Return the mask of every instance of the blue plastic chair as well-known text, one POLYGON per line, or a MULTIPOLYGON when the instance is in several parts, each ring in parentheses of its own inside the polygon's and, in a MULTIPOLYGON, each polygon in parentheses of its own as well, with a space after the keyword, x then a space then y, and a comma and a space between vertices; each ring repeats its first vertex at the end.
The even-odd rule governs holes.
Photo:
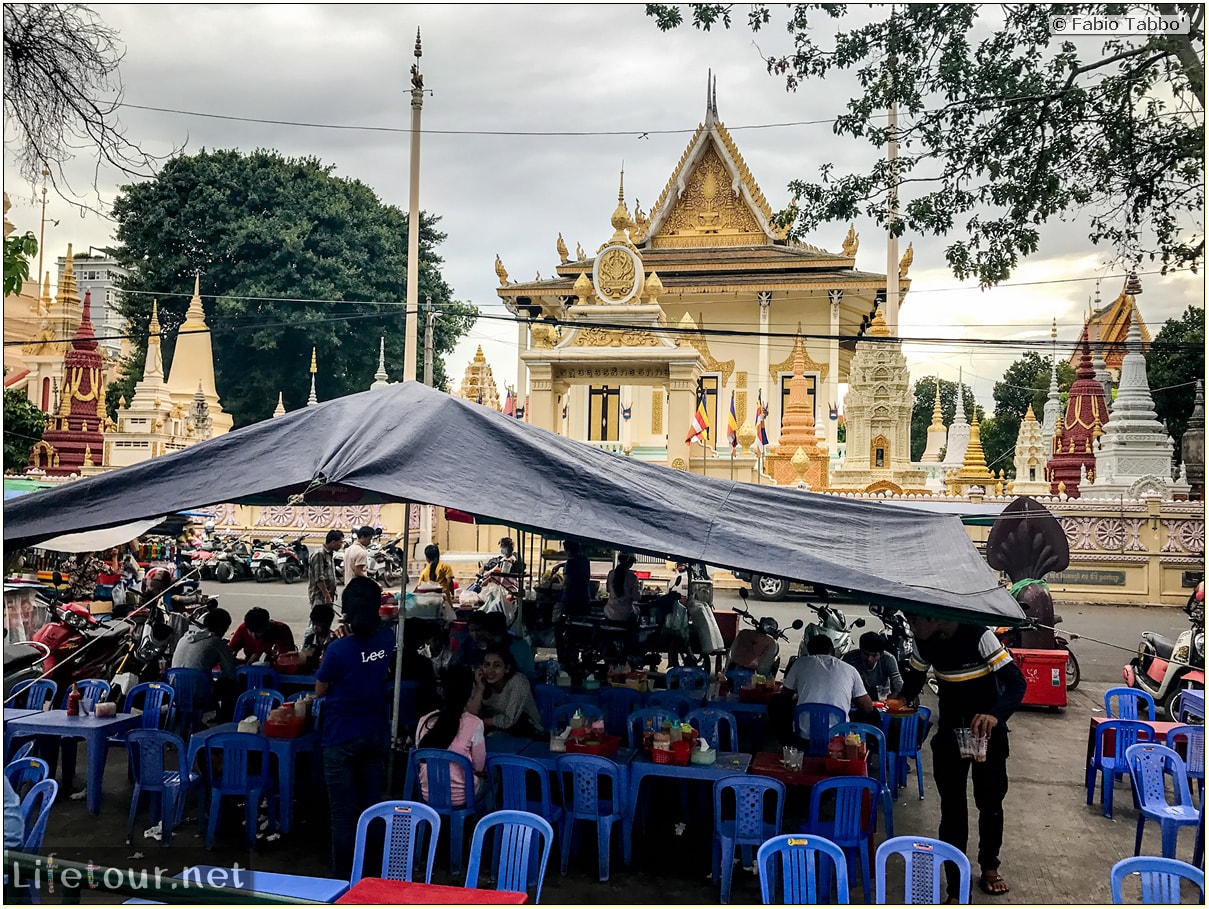
POLYGON ((1140 881, 1142 904, 1178 904, 1182 902, 1180 889, 1181 881, 1188 880, 1199 889, 1199 897, 1193 902, 1204 903, 1204 873, 1199 868, 1178 860, 1151 856, 1136 856, 1121 860, 1112 867, 1110 875, 1113 904, 1124 904, 1123 885, 1125 878, 1138 874, 1140 881))
POLYGON ((24 795, 23 788, 32 787, 44 780, 50 778, 50 772, 47 763, 39 758, 25 757, 6 764, 3 773, 16 793, 20 796, 24 795))
POLYGON ((601 707, 594 703, 587 701, 572 700, 563 702, 556 707, 553 712, 554 724, 550 729, 562 731, 570 725, 572 716, 578 711, 584 716, 585 726, 597 720, 604 720, 605 714, 601 707))
POLYGON ((233 715, 233 721, 238 722, 250 715, 255 715, 262 725, 266 722, 272 710, 284 704, 284 696, 278 691, 271 689, 256 689, 242 692, 236 700, 233 715))
POLYGON ((644 731, 661 731, 664 720, 676 724, 681 722, 680 717, 673 709, 649 707, 639 710, 635 710, 628 716, 626 724, 628 744, 630 748, 641 748, 644 731))
POLYGON ((418 711, 418 696, 421 685, 419 681, 403 680, 395 683, 395 691, 399 701, 399 730, 404 730, 403 735, 413 735, 420 718, 418 711))
POLYGON ((1186 754, 1184 758, 1186 773, 1188 778, 1197 780, 1200 799, 1203 806, 1205 783, 1205 758, 1204 754, 1205 726, 1181 725, 1168 730, 1165 740, 1166 746, 1174 750, 1178 740, 1183 738, 1187 741, 1186 754))
POLYGON ((275 669, 267 665, 254 664, 236 668, 236 680, 244 690, 269 689, 278 689, 280 682, 279 675, 275 669))
POLYGON ((207 851, 213 848, 223 796, 242 797, 246 804, 246 833, 248 850, 254 849, 258 830, 258 811, 262 794, 268 797, 270 827, 276 827, 276 787, 270 774, 270 752, 268 740, 258 735, 237 732, 214 735, 207 738, 204 745, 211 790, 211 795, 205 845, 207 851), (259 756, 259 769, 254 774, 251 770, 251 759, 253 755, 259 756), (216 769, 215 755, 219 756, 221 766, 216 769))
POLYGON ((560 792, 565 811, 562 830, 561 857, 561 873, 567 874, 577 824, 581 822, 595 823, 597 829, 598 847, 598 872, 600 882, 609 880, 612 833, 614 823, 622 821, 626 797, 627 778, 625 769, 611 760, 598 756, 582 754, 561 755, 557 761, 560 792), (607 778, 610 782, 610 793, 606 796, 602 791, 601 780, 607 778))
POLYGON ((897 750, 890 753, 889 769, 891 776, 891 790, 895 799, 899 789, 906 786, 909 758, 914 758, 920 800, 924 800, 924 777, 921 764, 921 748, 924 736, 931 720, 931 710, 921 705, 914 715, 894 719, 888 714, 882 714, 883 731, 888 737, 889 723, 897 722, 899 735, 897 750))
POLYGON ((813 756, 824 756, 828 753, 829 733, 832 727, 847 720, 846 712, 830 704, 805 702, 795 705, 793 717, 793 729, 796 736, 807 740, 806 754, 813 756))
POLYGON ((172 729, 185 738, 202 728, 202 718, 206 712, 214 708, 213 683, 209 675, 201 670, 179 667, 167 669, 163 680, 172 687, 175 693, 174 704, 174 721, 171 725, 172 729))
POLYGON ((702 696, 708 691, 710 682, 709 674, 703 669, 695 667, 675 667, 668 670, 665 677, 666 689, 670 691, 679 690, 702 696))
POLYGON ((733 713, 720 709, 707 707, 689 711, 684 720, 693 726, 715 751, 736 752, 741 750, 739 743, 738 724, 733 713))
POLYGON ((527 811, 546 818, 556 825, 560 823, 563 814, 562 808, 553 802, 549 773, 545 765, 533 759, 513 754, 492 754, 487 757, 486 768, 488 778, 494 781, 498 770, 500 784, 498 808, 505 810, 527 811), (537 801, 530 799, 530 792, 536 790, 538 796, 537 801), (531 780, 536 786, 530 786, 531 780))
POLYGON ((680 690, 658 690, 648 694, 646 701, 648 708, 660 708, 673 711, 680 720, 690 711, 700 704, 700 696, 695 701, 680 690))
POLYGON ((425 834, 423 825, 427 825, 428 847, 424 883, 430 883, 441 823, 440 815, 428 805, 411 801, 385 801, 372 806, 364 811, 358 820, 350 884, 355 885, 364 875, 366 841, 370 823, 378 819, 383 819, 385 830, 381 865, 374 876, 383 879, 411 882, 417 853, 422 849, 425 834))
POLYGON ((35 747, 35 741, 31 739, 23 744, 13 753, 9 759, 9 764, 31 756, 35 747))
POLYGON ((37 680, 27 680, 14 684, 9 696, 17 695, 11 702, 12 706, 30 710, 43 710, 48 702, 53 706, 57 697, 58 687, 52 679, 41 679, 37 680))
POLYGON ((971 873, 969 860, 966 855, 955 847, 940 840, 926 837, 902 836, 885 840, 878 848, 875 856, 876 904, 887 904, 886 887, 888 858, 900 854, 904 860, 904 905, 938 904, 944 901, 947 889, 944 877, 943 866, 945 862, 953 862, 959 870, 959 884, 958 903, 969 904, 971 873))
POLYGON ((479 812, 474 792, 473 766, 468 758, 445 749, 417 748, 412 751, 405 786, 405 795, 419 797, 419 769, 421 764, 425 765, 428 794, 426 803, 439 814, 449 818, 451 871, 454 875, 461 873, 465 821, 479 812), (453 800, 451 770, 455 767, 460 768, 463 776, 465 797, 464 802, 454 805, 453 800))
POLYGON ((843 850, 851 862, 854 850, 859 854, 864 892, 867 902, 870 891, 869 843, 872 837, 881 788, 878 781, 865 777, 836 777, 823 780, 812 786, 809 816, 803 832, 828 838, 843 850), (821 821, 824 796, 834 792, 834 811, 832 821, 821 821), (862 803, 868 798, 868 808, 862 803))
POLYGON ((568 696, 562 689, 555 685, 543 683, 539 683, 533 686, 534 698, 540 714, 544 728, 549 729, 554 728, 554 712, 557 706, 568 700, 568 696))
POLYGON ((725 674, 728 680, 732 683, 732 687, 736 690, 742 687, 750 686, 755 673, 754 670, 741 668, 736 667, 728 670, 725 674))
POLYGON ((1149 818, 1160 822, 1162 853, 1163 858, 1175 858, 1178 831, 1181 826, 1199 826, 1201 818, 1192 801, 1183 761, 1175 751, 1157 743, 1141 743, 1132 746, 1125 751, 1125 759, 1132 778, 1139 805, 1139 814, 1135 847, 1135 856, 1140 854, 1145 821, 1149 818), (1165 778, 1168 774, 1172 777, 1173 789, 1177 802, 1173 805, 1167 801, 1165 778))
POLYGON ((158 801, 158 814, 161 825, 161 842, 165 847, 171 844, 173 829, 181 821, 189 789, 198 791, 199 814, 204 824, 205 816, 204 792, 200 773, 181 767, 182 760, 187 753, 183 740, 171 732, 152 729, 137 729, 129 733, 126 743, 135 781, 126 834, 127 846, 132 842, 140 798, 145 793, 151 796, 153 808, 152 817, 156 816, 155 806, 158 801), (165 753, 175 750, 177 769, 169 769, 165 753))
POLYGON ((714 817, 713 867, 720 883, 720 903, 729 904, 732 884, 735 850, 740 848, 744 865, 751 865, 755 850, 768 840, 780 834, 786 791, 785 785, 777 779, 737 774, 724 777, 715 782, 713 790, 714 817), (728 791, 734 795, 733 815, 726 803, 728 791), (772 806, 767 804, 772 793, 772 806))
POLYGON ((1090 806, 1094 797, 1096 771, 1102 772, 1101 796, 1104 817, 1112 818, 1113 797, 1116 781, 1130 772, 1125 756, 1127 749, 1142 740, 1150 741, 1152 734, 1151 726, 1137 720, 1110 720, 1100 723, 1096 728, 1093 757, 1086 770, 1086 801, 1090 806), (1105 735, 1112 730, 1115 740, 1113 755, 1105 755, 1104 750, 1105 735))
POLYGON ((606 730, 608 734, 626 738, 626 719, 633 711, 644 707, 646 698, 645 693, 625 686, 609 686, 600 688, 598 699, 599 705, 605 714, 606 730))
POLYGON ((881 800, 884 814, 886 835, 888 839, 894 837, 893 814, 894 795, 891 790, 889 776, 890 758, 885 735, 881 729, 868 724, 856 722, 840 723, 829 731, 831 736, 839 735, 844 736, 854 732, 865 737, 867 748, 869 739, 873 739, 877 744, 877 760, 878 768, 876 778, 881 785, 881 800))
POLYGON ((21 801, 21 814, 24 838, 18 851, 30 854, 38 854, 41 849, 48 821, 50 810, 56 799, 59 787, 54 779, 46 779, 34 785, 21 801))
POLYGON ((1156 717, 1156 705, 1154 699, 1148 692, 1135 688, 1120 686, 1106 690, 1104 698, 1106 715, 1111 718, 1134 720, 1139 719, 1138 701, 1146 702, 1148 712, 1147 719, 1153 722, 1156 717), (1117 703, 1119 712, 1114 714, 1114 699, 1117 703))
POLYGON ((824 837, 799 835, 779 835, 767 840, 758 850, 756 858, 763 904, 849 904, 849 890, 845 855, 839 847, 824 837), (835 880, 835 898, 831 898, 831 881, 835 880), (779 880, 782 894, 777 898, 776 885, 779 880), (828 862, 833 870, 828 874, 828 862))
POLYGON ((465 885, 469 889, 477 888, 485 840, 489 833, 495 833, 496 841, 492 851, 493 859, 489 875, 495 879, 495 890, 500 891, 527 892, 530 886, 534 887, 534 903, 540 903, 541 891, 554 834, 550 823, 540 816, 522 811, 503 810, 492 813, 481 819, 474 829, 465 885), (535 834, 542 837, 538 845, 533 842, 535 834))
MULTIPOLYGON (((159 730, 168 728, 172 724, 175 694, 174 689, 165 682, 146 682, 133 686, 124 698, 120 712, 130 714, 135 708, 142 710, 140 728, 146 730, 159 730)), ((118 747, 125 749, 129 731, 107 737, 106 748, 118 747)), ((128 772, 131 780, 135 779, 134 767, 130 764, 128 772)))

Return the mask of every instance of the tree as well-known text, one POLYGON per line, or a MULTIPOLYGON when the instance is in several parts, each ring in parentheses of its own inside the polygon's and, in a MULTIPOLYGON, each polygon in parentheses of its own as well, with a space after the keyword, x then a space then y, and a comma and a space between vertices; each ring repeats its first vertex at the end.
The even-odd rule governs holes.
POLYGON ((117 68, 123 56, 116 31, 106 26, 93 9, 80 4, 4 4, 3 15, 3 40, 5 147, 15 155, 20 176, 32 185, 40 180, 45 167, 51 183, 69 203, 74 193, 63 172, 63 165, 78 154, 82 144, 93 149, 99 161, 113 166, 129 176, 148 175, 160 159, 141 150, 138 145, 128 140, 115 113, 122 103, 122 87, 117 68))
MULTIPOLYGON (((996 382, 993 392, 995 404, 993 417, 981 428, 981 439, 988 464, 994 472, 1002 468, 1005 477, 1014 477, 1014 453, 1021 423, 1029 407, 1033 408, 1036 419, 1042 421, 1050 382, 1052 358, 1043 357, 1035 351, 1028 351, 1008 367, 1000 381, 996 382)), ((1058 364, 1058 386, 1060 392, 1067 392, 1075 377, 1075 372, 1068 362, 1060 360, 1058 364)))
POLYGON ((21 472, 28 466, 30 453, 34 445, 40 440, 50 417, 32 403, 23 391, 16 389, 5 389, 3 399, 4 404, 3 463, 5 473, 21 472))
MULTIPOLYGON (((904 203, 890 231, 944 236, 950 269, 960 280, 975 276, 985 286, 1004 281, 1022 259, 1038 250, 1038 225, 1087 213, 1092 243, 1108 242, 1125 261, 1160 260, 1164 269, 1195 266, 1205 250, 1200 215, 1204 202, 1204 7, 1198 4, 1162 4, 1144 9, 1187 16, 1190 34, 1071 40, 1050 26, 1052 16, 1121 15, 1139 8, 1123 4, 899 4, 887 18, 837 33, 829 46, 820 37, 822 20, 843 18, 851 8, 847 4, 809 3, 790 5, 786 26, 795 48, 791 54, 765 56, 768 73, 784 77, 790 92, 811 79, 814 86, 838 71, 854 71, 863 90, 834 121, 833 130, 884 149, 890 137, 886 111, 895 103, 899 110, 897 175, 904 203)), ((837 175, 830 164, 823 166, 820 182, 795 181, 789 185, 796 202, 780 216, 797 239, 826 222, 869 216, 885 226, 890 167, 883 154, 867 172, 837 175)), ((730 4, 692 4, 691 20, 698 29, 731 26, 730 4)), ((680 25, 685 17, 678 7, 648 3, 647 12, 663 31, 680 25)), ((769 6, 757 3, 748 14, 748 26, 757 33, 773 21, 769 6)))
POLYGON ((1159 419, 1165 422, 1174 440, 1176 458, 1180 457, 1180 441, 1188 426, 1188 419, 1192 410, 1196 379, 1205 377, 1205 310, 1191 304, 1179 319, 1169 319, 1155 336, 1146 357, 1148 380, 1155 403, 1155 409, 1159 419))
MULTIPOLYGON (((914 384, 914 401, 911 420, 911 461, 918 462, 926 447, 927 431, 932 422, 936 385, 936 377, 924 376, 914 384)), ((957 383, 940 379, 942 417, 946 426, 952 423, 956 410, 956 395, 957 383)), ((969 386, 962 383, 963 405, 967 420, 971 419, 976 405, 973 393, 969 386)), ((981 420, 984 412, 980 406, 977 411, 981 420)))
POLYGON ((4 239, 4 262, 3 267, 4 297, 14 294, 20 294, 25 280, 29 278, 29 261, 37 254, 38 246, 37 240, 31 231, 21 235, 15 234, 4 239))
MULTIPOLYGON (((397 207, 386 205, 361 181, 332 176, 332 167, 312 158, 287 159, 273 151, 205 151, 171 160, 154 180, 122 187, 114 204, 119 262, 133 271, 122 284, 120 308, 141 338, 110 398, 128 393, 141 374, 152 298, 158 298, 166 370, 171 371, 172 331, 183 322, 196 272, 200 272, 205 317, 212 333, 217 389, 237 427, 269 417, 281 390, 288 410, 303 406, 308 395, 311 348, 318 350, 317 395, 322 400, 367 389, 377 368, 380 337, 385 337, 387 370, 393 380, 400 378, 404 343, 407 218, 397 207)), ((440 218, 421 213, 419 295, 422 304, 428 295, 443 314, 434 325, 434 371, 437 388, 446 381, 443 357, 473 325, 478 310, 452 300, 452 291, 442 278, 436 249, 446 236, 435 228, 440 218)))

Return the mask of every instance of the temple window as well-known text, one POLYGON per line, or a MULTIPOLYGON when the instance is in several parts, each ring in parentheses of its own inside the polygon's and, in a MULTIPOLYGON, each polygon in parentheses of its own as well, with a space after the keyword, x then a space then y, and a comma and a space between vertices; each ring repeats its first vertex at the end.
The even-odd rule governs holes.
POLYGON ((1036 467, 1029 467, 1029 481, 1036 481, 1036 467))
POLYGON ((887 451, 889 447, 889 440, 883 435, 879 434, 872 439, 870 443, 870 467, 883 469, 887 467, 887 451))
POLYGON ((620 388, 607 386, 589 386, 588 426, 588 441, 618 441, 620 420, 620 388))

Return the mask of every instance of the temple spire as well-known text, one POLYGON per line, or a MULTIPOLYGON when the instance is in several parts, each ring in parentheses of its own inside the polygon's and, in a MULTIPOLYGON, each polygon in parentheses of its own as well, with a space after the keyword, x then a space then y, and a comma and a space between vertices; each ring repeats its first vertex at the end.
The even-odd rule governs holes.
POLYGON ((1060 395, 1057 376, 1056 317, 1054 317, 1051 329, 1051 341, 1052 347, 1050 383, 1046 401, 1043 411, 1042 428, 1042 437, 1047 451, 1051 450, 1053 438, 1062 415, 1060 395))
POLYGON ((380 350, 378 367, 373 377, 375 381, 370 385, 371 390, 389 385, 388 375, 385 369, 384 360, 384 337, 380 337, 380 350))
POLYGON ((705 123, 707 127, 712 125, 717 121, 716 98, 716 88, 715 79, 712 74, 712 69, 707 71, 707 101, 705 123))
POLYGON ((935 394, 933 415, 931 426, 935 427, 938 426, 943 427, 943 419, 940 392, 940 383, 939 376, 937 376, 935 386, 935 394))
POLYGON ((200 295, 200 272, 195 272, 195 282, 192 296, 186 314, 186 319, 183 328, 206 328, 204 312, 200 295))
POLYGON ((310 368, 310 390, 306 406, 313 406, 319 403, 316 395, 315 378, 317 371, 317 363, 316 348, 313 346, 310 368))
POLYGON ((153 304, 151 316, 148 328, 148 339, 143 378, 144 382, 154 379, 163 379, 163 370, 160 344, 161 340, 161 328, 158 318, 158 302, 153 297, 153 304))
POLYGON ((279 396, 277 404, 272 414, 273 417, 277 417, 285 414, 286 412, 283 401, 283 394, 279 390, 279 396))

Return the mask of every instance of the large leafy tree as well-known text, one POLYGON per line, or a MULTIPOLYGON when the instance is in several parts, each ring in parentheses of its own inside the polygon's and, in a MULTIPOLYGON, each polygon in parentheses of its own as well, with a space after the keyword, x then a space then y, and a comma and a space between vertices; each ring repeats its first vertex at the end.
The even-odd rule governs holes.
POLYGON ((1146 355, 1148 379, 1159 419, 1165 422, 1175 442, 1175 456, 1180 457, 1180 441, 1188 426, 1188 420, 1192 410, 1196 380, 1205 378, 1205 309, 1190 305, 1180 318, 1168 320, 1154 337, 1152 344, 1146 355))
MULTIPOLYGON (((165 367, 171 370, 172 331, 182 323, 196 272, 201 272, 201 290, 214 350, 217 390, 236 427, 269 417, 281 390, 288 410, 304 405, 308 394, 311 348, 318 350, 317 395, 322 400, 367 389, 377 368, 380 336, 385 337, 387 371, 393 381, 401 377, 404 340, 408 217, 396 207, 384 204, 364 182, 333 176, 331 167, 312 158, 286 159, 276 152, 205 151, 170 161, 155 179, 123 187, 114 205, 120 262, 133 270, 123 287, 121 310, 133 324, 138 347, 125 366, 125 379, 108 393, 111 401, 128 394, 142 370, 152 297, 159 297, 159 316, 165 336, 165 367)), ((438 217, 421 213, 419 277, 421 305, 429 297, 441 314, 434 328, 434 385, 442 388, 446 380, 443 358, 476 321, 477 309, 455 301, 440 272, 438 217)), ((422 376, 422 350, 417 350, 418 374, 422 376)))
POLYGON ((44 432, 49 416, 32 403, 24 392, 16 389, 6 389, 4 393, 3 467, 5 472, 22 472, 28 464, 30 452, 44 432))
MULTIPOLYGON (((1052 359, 1041 355, 1035 351, 1028 351, 1008 367, 1000 381, 995 383, 993 394, 995 403, 994 417, 981 428, 981 438, 988 465, 993 465, 992 470, 1003 469, 1005 477, 1014 477, 1014 452, 1021 422, 1031 404, 1037 421, 1042 420, 1050 382, 1052 359)), ((1068 362, 1059 358, 1058 369, 1059 392, 1066 393, 1075 377, 1075 372, 1068 362)))
MULTIPOLYGON (((916 381, 914 388, 914 399, 911 422, 911 461, 918 462, 926 447, 927 430, 932 421, 936 388, 936 377, 926 376, 916 381)), ((940 392, 943 420, 946 426, 952 423, 956 411, 957 383, 946 380, 940 380, 940 392)), ((974 413, 975 400, 971 387, 962 383, 961 387, 964 411, 968 421, 974 413)), ((977 411, 981 420, 984 412, 980 406, 977 411)))
MULTIPOLYGON (((1125 261, 1159 260, 1163 268, 1195 266, 1205 251, 1200 215, 1204 202, 1204 7, 1199 4, 1160 4, 1144 9, 1189 17, 1190 34, 1097 39, 1051 30, 1052 17, 1137 14, 1136 4, 900 4, 877 21, 844 30, 825 25, 850 13, 848 4, 809 3, 789 5, 784 23, 794 50, 765 56, 768 72, 784 78, 789 91, 806 84, 816 86, 838 71, 853 71, 861 89, 834 122, 833 131, 885 148, 889 133, 886 111, 896 102, 899 111, 897 171, 903 202, 891 230, 945 236, 947 260, 954 275, 992 285, 1005 280, 1022 258, 1038 250, 1040 223, 1082 215, 1089 217, 1091 242, 1109 244, 1125 261)), ((818 182, 802 179, 789 185, 798 202, 781 215, 799 237, 823 223, 865 216, 885 225, 890 166, 883 156, 863 173, 839 173, 825 164, 818 182)), ((731 25, 731 4, 690 4, 690 21, 700 29, 731 25)), ((665 30, 682 24, 685 13, 677 6, 647 4, 647 13, 665 30)), ((758 33, 781 15, 763 3, 749 9, 748 26, 758 33)))

